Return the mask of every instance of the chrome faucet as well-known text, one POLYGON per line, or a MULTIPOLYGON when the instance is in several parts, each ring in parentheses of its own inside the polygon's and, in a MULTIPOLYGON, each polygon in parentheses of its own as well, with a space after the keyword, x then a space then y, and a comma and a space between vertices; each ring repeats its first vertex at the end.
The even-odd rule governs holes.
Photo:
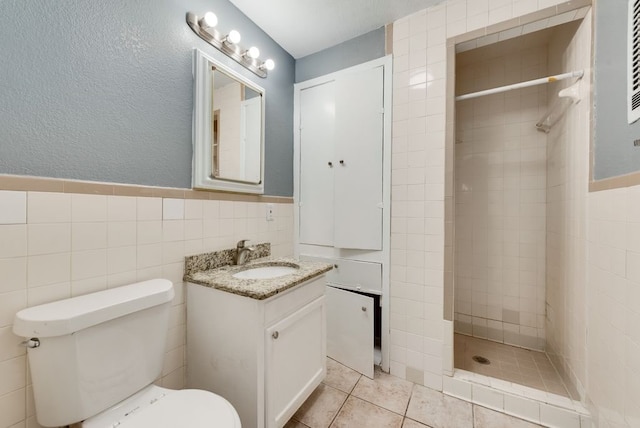
POLYGON ((245 243, 250 240, 244 239, 237 242, 235 260, 235 265, 242 265, 246 263, 247 253, 252 252, 256 249, 253 247, 249 247, 245 246, 245 243))

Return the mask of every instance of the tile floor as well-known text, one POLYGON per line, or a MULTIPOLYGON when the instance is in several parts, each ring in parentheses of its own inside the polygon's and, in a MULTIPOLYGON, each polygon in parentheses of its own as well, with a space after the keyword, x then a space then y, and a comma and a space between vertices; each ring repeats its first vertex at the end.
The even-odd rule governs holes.
POLYGON ((559 375, 544 352, 529 350, 460 334, 454 334, 454 367, 461 369, 538 389, 543 391, 568 397, 569 394, 559 375), (491 363, 487 365, 476 362, 471 358, 478 355, 489 359, 491 363))
POLYGON ((324 381, 312 394, 284 428, 402 428, 533 428, 537 425, 454 398, 430 389, 384 373, 376 368, 374 381, 328 358, 327 363, 327 375, 324 381))

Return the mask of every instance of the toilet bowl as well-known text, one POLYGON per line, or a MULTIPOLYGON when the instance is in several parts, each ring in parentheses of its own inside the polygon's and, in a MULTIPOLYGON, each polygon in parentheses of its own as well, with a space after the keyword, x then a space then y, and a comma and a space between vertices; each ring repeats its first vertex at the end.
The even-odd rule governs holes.
POLYGON ((129 428, 159 428, 163 427, 172 428, 178 427, 201 428, 240 428, 241 424, 237 412, 227 400, 211 392, 193 389, 172 390, 152 385, 137 393, 113 407, 79 424, 81 428, 104 428, 108 427, 129 428))
POLYGON ((193 389, 171 390, 152 384, 161 376, 165 352, 171 302, 175 294, 172 283, 165 279, 155 279, 20 310, 15 316, 13 330, 15 334, 26 338, 37 420, 41 426, 50 427, 71 425, 87 428, 174 428, 178 427, 201 428, 240 428, 241 424, 237 412, 227 400, 211 392, 193 389))

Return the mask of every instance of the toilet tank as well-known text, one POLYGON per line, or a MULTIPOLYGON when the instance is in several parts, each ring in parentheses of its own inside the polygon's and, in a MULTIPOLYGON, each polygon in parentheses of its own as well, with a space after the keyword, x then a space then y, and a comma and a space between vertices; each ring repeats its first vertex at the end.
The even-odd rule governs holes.
POLYGON ((164 279, 155 279, 24 309, 16 314, 13 328, 14 334, 28 338, 38 338, 40 347, 27 349, 38 422, 44 426, 61 426, 78 422, 95 415, 133 394, 156 380, 161 374, 166 343, 170 307, 174 294, 172 282, 164 279))

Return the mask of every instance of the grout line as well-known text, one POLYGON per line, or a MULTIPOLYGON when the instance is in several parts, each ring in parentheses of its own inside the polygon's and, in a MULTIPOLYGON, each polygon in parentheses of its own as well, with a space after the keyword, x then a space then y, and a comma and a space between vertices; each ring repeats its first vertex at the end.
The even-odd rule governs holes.
POLYGON ((349 393, 334 416, 329 424, 329 427, 331 427, 337 418, 347 401, 351 396, 349 393))
MULTIPOLYGON (((416 384, 412 384, 411 391, 409 396, 409 400, 407 402, 403 416, 406 417, 409 405, 413 396, 414 391, 415 387, 416 384)), ((404 420, 403 421, 404 423, 404 420)))

